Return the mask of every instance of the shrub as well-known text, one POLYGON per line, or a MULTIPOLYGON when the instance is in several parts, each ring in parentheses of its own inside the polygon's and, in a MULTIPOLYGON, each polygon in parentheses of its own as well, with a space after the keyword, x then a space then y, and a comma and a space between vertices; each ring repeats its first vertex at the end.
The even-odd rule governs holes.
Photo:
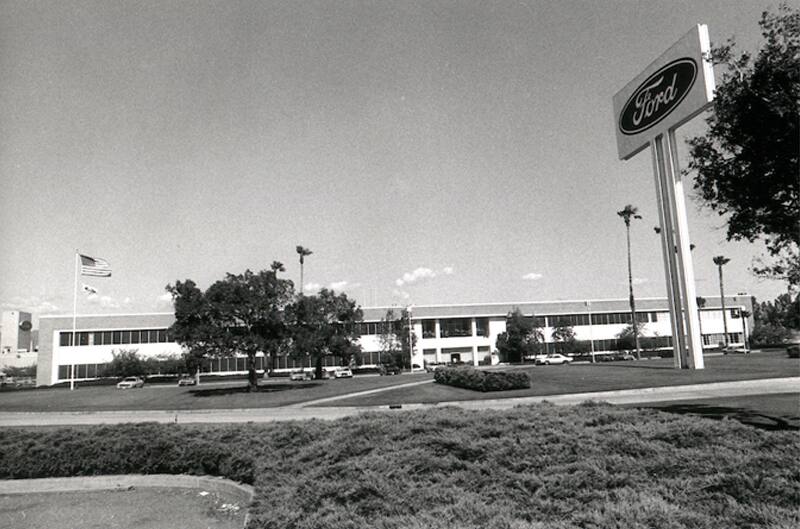
POLYGON ((481 371, 467 366, 445 367, 436 370, 434 374, 435 381, 442 384, 485 392, 490 391, 500 391, 530 388, 531 384, 528 374, 524 372, 481 371))

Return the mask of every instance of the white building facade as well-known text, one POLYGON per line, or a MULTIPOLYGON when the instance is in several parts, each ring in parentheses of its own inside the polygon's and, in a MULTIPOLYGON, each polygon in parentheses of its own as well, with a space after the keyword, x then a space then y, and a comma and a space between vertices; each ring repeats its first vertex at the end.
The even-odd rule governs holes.
MULTIPOLYGON (((621 350, 618 334, 629 325, 630 313, 627 300, 570 301, 501 303, 415 306, 410 308, 415 343, 411 363, 421 367, 427 364, 461 362, 475 365, 497 363, 496 338, 506 330, 506 315, 515 310, 535 319, 545 338, 544 350, 555 351, 552 331, 560 320, 569 322, 579 342, 585 342, 585 349, 600 354, 621 350)), ((74 333, 72 316, 44 316, 40 318, 37 385, 50 385, 70 380, 90 380, 98 377, 115 352, 134 349, 142 357, 175 357, 183 352, 167 331, 175 319, 172 313, 81 315, 76 318, 74 333)), ((671 327, 667 301, 663 298, 637 299, 637 319, 651 346, 660 349, 671 349, 671 327)), ((391 308, 396 317, 401 313, 398 307, 363 308, 364 318, 360 328, 362 353, 361 364, 376 365, 381 363, 381 322, 391 308)), ((744 344, 752 324, 752 299, 749 295, 726 296, 726 322, 729 344, 744 344)), ((724 339, 723 317, 719 298, 707 298, 706 306, 701 310, 701 323, 704 348, 716 348, 724 339)), ((203 369, 204 373, 229 374, 246 372, 245 358, 233 357, 212 358, 203 369)), ((259 355, 256 360, 257 370, 310 367, 309 361, 288 357, 269 358, 259 355)), ((325 366, 337 365, 338 359, 330 357, 325 359, 325 366)))

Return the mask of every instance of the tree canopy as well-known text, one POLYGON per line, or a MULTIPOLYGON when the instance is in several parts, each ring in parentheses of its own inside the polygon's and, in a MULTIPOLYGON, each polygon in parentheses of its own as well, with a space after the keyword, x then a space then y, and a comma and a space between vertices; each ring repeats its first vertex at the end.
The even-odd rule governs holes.
POLYGON ((687 172, 696 172, 694 188, 701 203, 727 219, 727 240, 764 240, 772 257, 771 264, 755 264, 754 271, 759 275, 787 280, 792 285, 800 285, 800 167, 798 160, 800 139, 798 128, 800 121, 800 10, 791 9, 784 4, 774 13, 764 12, 759 23, 765 42, 754 56, 749 53, 735 54, 735 41, 713 48, 712 55, 715 64, 726 66, 716 91, 711 115, 707 118, 708 130, 706 135, 689 139, 690 157, 687 172))
POLYGON ((389 309, 384 317, 381 321, 379 340, 381 346, 382 360, 384 363, 402 368, 411 368, 411 351, 416 342, 416 336, 409 327, 409 323, 410 315, 407 309, 403 308, 398 315, 393 309, 389 309))
POLYGON ((175 322, 170 329, 177 341, 188 349, 190 356, 198 362, 202 359, 211 356, 243 355, 247 357, 249 389, 257 388, 257 378, 255 359, 257 352, 272 352, 286 337, 285 309, 293 297, 293 282, 279 278, 277 273, 284 270, 280 263, 273 263, 271 269, 258 272, 247 270, 242 274, 227 274, 225 278, 214 283, 203 293, 192 280, 180 281, 166 287, 173 297, 175 309, 175 322))
POLYGON ((292 354, 296 357, 310 357, 315 365, 317 378, 322 378, 322 363, 325 356, 331 355, 340 357, 346 365, 352 356, 360 351, 357 341, 359 336, 356 325, 362 318, 362 312, 355 301, 351 300, 343 293, 337 294, 333 291, 323 288, 317 295, 300 296, 287 307, 287 318, 290 329, 292 354))
POLYGON ((519 362, 526 356, 535 354, 541 351, 541 344, 544 340, 543 333, 536 323, 536 318, 532 316, 524 316, 520 310, 517 308, 506 316, 506 331, 497 336, 496 347, 499 353, 506 361, 519 362))

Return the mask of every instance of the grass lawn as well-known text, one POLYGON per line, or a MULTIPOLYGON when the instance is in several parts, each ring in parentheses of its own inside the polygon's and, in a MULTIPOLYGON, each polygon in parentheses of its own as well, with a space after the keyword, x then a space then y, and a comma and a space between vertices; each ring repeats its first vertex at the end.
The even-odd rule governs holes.
POLYGON ((800 470, 796 456, 800 451, 800 440, 795 432, 768 432, 725 420, 719 421, 646 409, 628 409, 601 404, 566 406, 542 404, 498 412, 444 408, 387 415, 376 413, 330 422, 323 421, 205 426, 145 424, 43 430, 0 429, 0 478, 136 472, 168 473, 214 473, 255 483, 250 529, 486 529, 623 529, 704 529, 757 528, 788 529, 800 526, 800 470))
POLYGON ((321 405, 340 406, 358 406, 385 405, 420 402, 427 403, 580 393, 611 390, 696 384, 726 381, 800 376, 800 361, 788 358, 784 351, 745 355, 710 356, 705 358, 706 367, 702 370, 677 370, 673 368, 671 359, 655 359, 651 360, 555 366, 536 366, 514 367, 528 372, 532 381, 532 387, 528 389, 484 393, 438 384, 432 384, 400 389, 334 401, 321 405))
MULTIPOLYGON (((547 395, 723 381, 800 376, 800 362, 796 359, 790 359, 782 352, 706 357, 706 369, 700 371, 674 370, 670 359, 557 366, 513 366, 508 369, 522 369, 529 373, 533 381, 531 389, 483 393, 431 383, 328 402, 329 406, 362 406, 420 402, 429 403, 463 400, 547 395)), ((246 381, 216 382, 195 387, 151 384, 142 389, 117 390, 112 386, 80 386, 74 391, 64 388, 45 388, 0 392, 0 410, 8 412, 214 409, 263 408, 291 405, 313 400, 430 379, 432 374, 417 373, 398 376, 364 376, 347 379, 301 382, 291 382, 286 378, 261 380, 259 393, 246 393, 246 381)))
POLYGON ((165 488, 137 488, 129 490, 35 493, 8 495, 0 495, 0 527, 19 529, 41 529, 64 528, 99 529, 126 527, 141 529, 166 529, 170 528, 193 529, 242 529, 246 506, 237 506, 237 511, 222 497, 215 493, 200 495, 201 490, 165 488))
POLYGON ((45 388, 0 392, 0 410, 8 412, 81 411, 223 409, 276 407, 365 390, 402 384, 432 378, 430 374, 421 373, 396 376, 361 376, 350 379, 332 379, 319 381, 293 382, 286 378, 279 378, 260 381, 259 392, 251 393, 246 392, 247 382, 243 380, 179 387, 175 385, 146 384, 143 389, 118 390, 113 386, 80 386, 74 391, 64 388, 45 388))

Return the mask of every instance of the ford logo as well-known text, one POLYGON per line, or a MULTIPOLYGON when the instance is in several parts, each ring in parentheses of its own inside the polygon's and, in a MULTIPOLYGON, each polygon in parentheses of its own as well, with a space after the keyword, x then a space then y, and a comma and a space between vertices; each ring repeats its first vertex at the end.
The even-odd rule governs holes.
POLYGON ((622 133, 628 135, 637 134, 655 125, 665 118, 677 107, 690 91, 697 76, 697 64, 692 58, 680 58, 666 65, 646 79, 634 92, 625 104, 619 118, 619 128, 622 133))

